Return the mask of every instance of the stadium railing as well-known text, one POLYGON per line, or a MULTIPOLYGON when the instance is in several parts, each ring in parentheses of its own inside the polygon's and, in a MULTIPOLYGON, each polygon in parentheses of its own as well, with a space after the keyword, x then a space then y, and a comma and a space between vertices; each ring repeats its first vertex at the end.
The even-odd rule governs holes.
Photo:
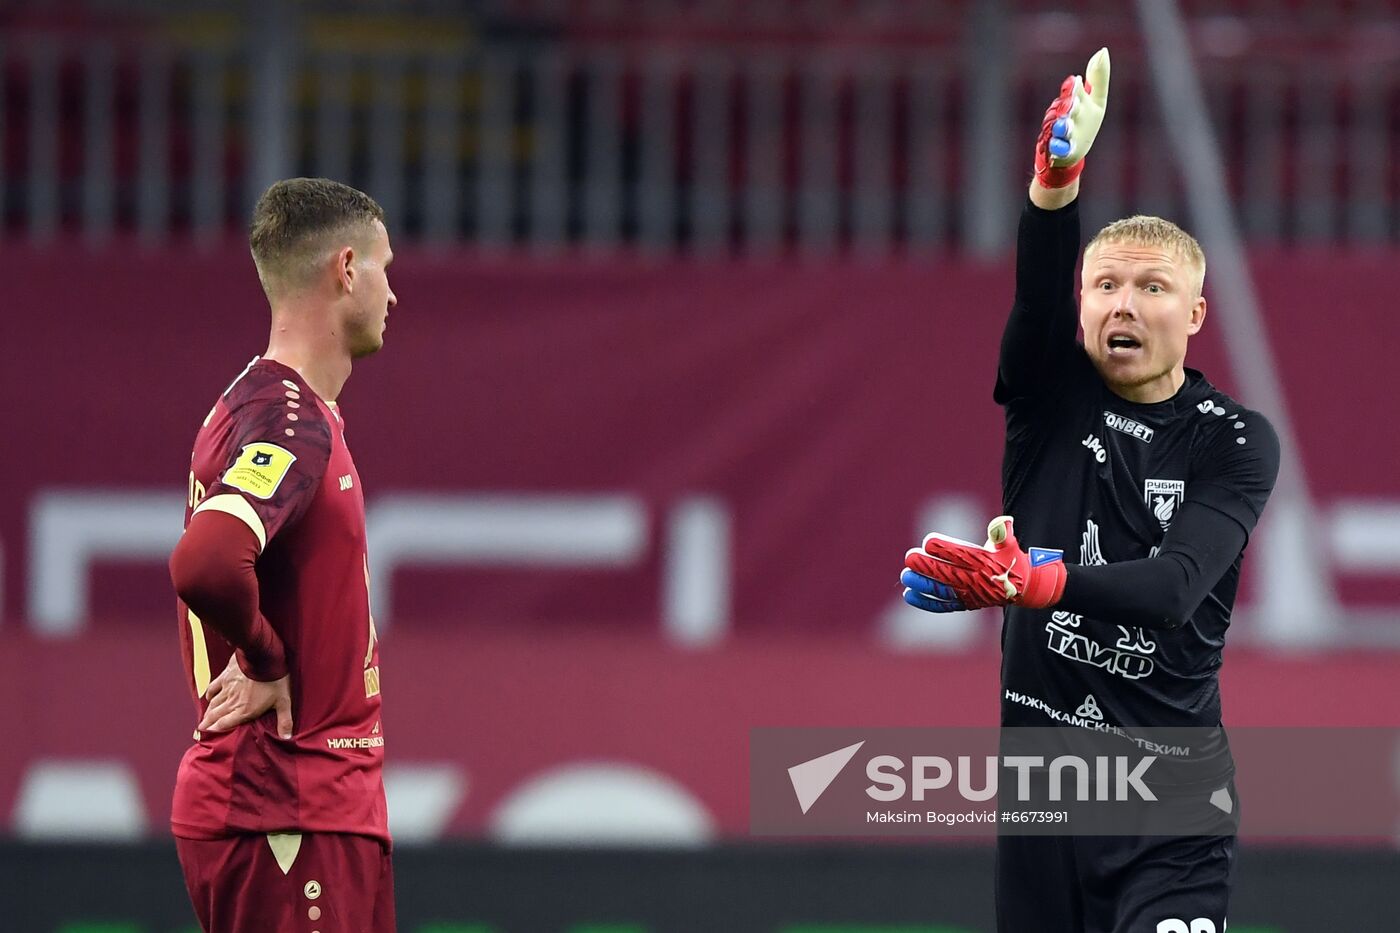
MULTIPOLYGON (((424 4, 389 14, 371 2, 349 17, 265 2, 266 14, 243 20, 198 5, 183 13, 112 19, 10 17, 0 40, 0 201, 6 228, 41 243, 74 230, 99 243, 115 232, 136 231, 149 240, 210 235, 241 226, 253 198, 272 178, 317 173, 349 180, 376 195, 407 235, 433 242, 472 241, 485 247, 743 255, 852 253, 879 256, 950 247, 987 255, 1009 247, 1026 127, 1038 123, 1049 76, 1079 70, 1086 48, 1110 43, 1118 59, 1113 122, 1096 149, 1090 223, 1133 211, 1178 215, 1184 204, 1129 7, 1094 1, 1054 9, 1034 3, 919 4, 917 13, 882 3, 711 4, 592 4, 500 2, 464 17, 424 4)), ((1246 234, 1255 242, 1373 244, 1397 239, 1400 193, 1387 173, 1400 142, 1394 107, 1400 87, 1400 40, 1382 6, 1270 13, 1264 7, 1235 3, 1188 11, 1190 33, 1246 234)))

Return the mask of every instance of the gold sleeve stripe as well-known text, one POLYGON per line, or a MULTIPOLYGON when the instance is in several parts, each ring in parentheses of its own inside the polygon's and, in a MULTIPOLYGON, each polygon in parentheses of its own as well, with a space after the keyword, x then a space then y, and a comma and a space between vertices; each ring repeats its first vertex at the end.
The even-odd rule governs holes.
POLYGON ((261 519, 248 501, 237 493, 225 493, 205 500, 194 510, 194 514, 207 510, 220 511, 240 519, 253 531, 259 541, 259 551, 265 548, 267 539, 265 528, 261 519))
MULTIPOLYGON (((192 664, 195 689, 199 696, 203 696, 208 689, 211 679, 209 657, 202 622, 194 612, 187 609, 187 616, 192 638, 192 664)), ((195 739, 198 740, 198 732, 195 739)))

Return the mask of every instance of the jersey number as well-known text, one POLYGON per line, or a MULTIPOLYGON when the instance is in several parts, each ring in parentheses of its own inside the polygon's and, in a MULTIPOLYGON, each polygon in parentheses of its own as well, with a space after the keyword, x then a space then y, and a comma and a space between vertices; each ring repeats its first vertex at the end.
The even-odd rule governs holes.
POLYGON ((1159 922, 1156 928, 1156 933, 1217 933, 1217 928, 1212 920, 1205 918, 1198 918, 1191 921, 1188 927, 1187 922, 1179 919, 1170 919, 1159 922))
POLYGON ((187 505, 191 510, 204 499, 207 491, 204 485, 196 479, 194 471, 190 470, 188 481, 187 505))

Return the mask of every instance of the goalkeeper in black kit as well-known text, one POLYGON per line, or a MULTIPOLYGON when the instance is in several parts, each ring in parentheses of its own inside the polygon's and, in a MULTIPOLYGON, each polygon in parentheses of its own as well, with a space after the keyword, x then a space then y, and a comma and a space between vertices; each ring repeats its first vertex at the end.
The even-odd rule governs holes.
MULTIPOLYGON (((1067 78, 1044 120, 1035 150, 1035 174, 1019 225, 1014 303, 1002 338, 994 394, 1006 421, 1002 487, 1004 515, 992 520, 985 546, 934 533, 907 554, 902 578, 908 603, 934 613, 1004 605, 1001 722, 1009 727, 1221 729, 1218 677, 1245 546, 1274 485, 1279 463, 1278 438, 1265 417, 1238 404, 1184 364, 1188 341, 1205 323, 1204 255, 1194 238, 1164 219, 1138 216, 1112 223, 1092 238, 1084 251, 1076 313, 1075 268, 1082 244, 1077 202, 1084 158, 1104 120, 1111 66, 1106 48, 1090 59, 1085 76, 1067 78)), ((1236 846, 1233 828, 1217 835, 1000 836, 997 847, 996 897, 999 933, 1223 933, 1236 846)), ((1236 810, 1230 758, 1222 736, 1219 748, 1203 750, 1195 765, 1217 779, 1208 801, 1225 814, 1236 810)))

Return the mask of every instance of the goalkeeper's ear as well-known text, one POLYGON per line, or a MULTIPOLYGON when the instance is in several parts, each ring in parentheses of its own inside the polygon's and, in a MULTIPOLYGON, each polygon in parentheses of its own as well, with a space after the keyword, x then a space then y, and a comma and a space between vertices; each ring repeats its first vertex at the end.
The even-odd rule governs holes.
POLYGON ((1204 296, 1198 296, 1193 304, 1191 311, 1191 315, 1187 327, 1187 332, 1188 336, 1193 336, 1198 333, 1203 325, 1207 311, 1207 301, 1204 296))

